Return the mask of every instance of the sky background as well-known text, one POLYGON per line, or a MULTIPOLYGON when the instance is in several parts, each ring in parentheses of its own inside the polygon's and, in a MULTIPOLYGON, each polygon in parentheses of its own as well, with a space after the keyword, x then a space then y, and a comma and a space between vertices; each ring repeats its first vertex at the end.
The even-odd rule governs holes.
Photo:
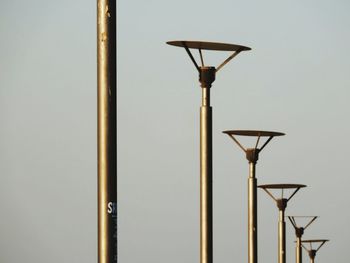
MULTIPOLYGON (((199 122, 200 90, 196 70, 184 50, 166 45, 165 41, 185 39, 234 43, 251 47, 252 51, 242 53, 220 71, 212 88, 214 155, 214 262, 247 262, 247 185, 248 165, 243 153, 222 131, 229 129, 258 129, 285 132, 286 136, 274 139, 262 152, 257 167, 258 183, 299 183, 308 185, 291 200, 286 211, 286 215, 320 215, 319 219, 306 231, 304 238, 327 238, 332 240, 318 252, 316 262, 347 262, 350 231, 348 225, 350 220, 348 160, 350 144, 349 100, 350 64, 348 49, 350 45, 350 1, 268 0, 264 1, 188 0, 118 1, 118 164, 119 262, 127 263, 144 262, 190 263, 199 262, 199 122)), ((0 219, 0 262, 57 263, 97 262, 96 81, 96 1, 71 0, 51 1, 2 0, 0 4, 0 219)), ((277 207, 264 192, 259 191, 259 262, 277 262, 277 207)), ((294 231, 287 221, 287 261, 294 262, 294 231)), ((207 65, 218 66, 230 53, 208 52, 204 54, 207 65)))

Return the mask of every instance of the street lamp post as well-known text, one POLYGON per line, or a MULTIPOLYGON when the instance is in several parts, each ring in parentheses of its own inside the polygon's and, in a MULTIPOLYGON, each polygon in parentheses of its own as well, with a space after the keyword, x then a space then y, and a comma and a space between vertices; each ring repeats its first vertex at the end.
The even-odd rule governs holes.
POLYGON ((301 244, 302 237, 306 228, 310 226, 318 217, 316 216, 288 216, 288 218, 293 226, 295 230, 296 240, 296 263, 302 263, 302 242, 301 244), (298 218, 311 218, 304 226, 300 226, 297 222, 296 219, 298 218))
POLYGON ((301 240, 303 248, 308 252, 310 259, 310 263, 314 263, 316 255, 316 254, 319 250, 325 243, 329 241, 330 240, 324 239, 315 239, 311 240, 301 240), (316 249, 312 247, 312 244, 319 244, 317 248, 316 249), (309 248, 308 248, 303 245, 304 243, 307 244, 305 243, 309 244, 309 248))
POLYGON ((276 203, 279 210, 278 234, 278 263, 285 263, 286 261, 286 242, 285 237, 286 239, 285 228, 285 211, 288 202, 301 188, 306 187, 306 185, 298 184, 265 184, 267 185, 262 185, 258 186, 258 187, 263 189, 276 203), (282 194, 280 198, 276 198, 269 190, 273 190, 271 189, 280 189, 282 194), (287 198, 284 198, 283 194, 285 189, 290 189, 294 190, 291 195, 287 198))
POLYGON ((202 101, 200 109, 200 263, 213 263, 213 237, 212 214, 212 158, 212 108, 210 104, 210 89, 218 71, 228 62, 241 52, 250 50, 251 48, 239 45, 221 43, 194 41, 170 41, 166 44, 184 48, 195 66, 199 74, 199 80, 202 90, 202 101), (209 66, 205 66, 203 57, 202 50, 227 51, 234 52, 228 58, 217 67, 209 66), (189 49, 198 49, 201 62, 201 66, 199 66, 189 49))
POLYGON ((258 261, 257 253, 258 249, 257 238, 257 233, 258 229, 257 222, 257 189, 256 168, 256 164, 258 160, 260 153, 267 144, 271 141, 273 137, 286 135, 284 133, 267 131, 245 130, 230 130, 222 132, 231 137, 238 146, 245 152, 249 165, 248 190, 248 263, 257 263, 258 261), (254 148, 246 148, 242 146, 235 136, 248 136, 257 138, 254 148), (262 145, 260 148, 258 145, 262 136, 268 138, 262 145))

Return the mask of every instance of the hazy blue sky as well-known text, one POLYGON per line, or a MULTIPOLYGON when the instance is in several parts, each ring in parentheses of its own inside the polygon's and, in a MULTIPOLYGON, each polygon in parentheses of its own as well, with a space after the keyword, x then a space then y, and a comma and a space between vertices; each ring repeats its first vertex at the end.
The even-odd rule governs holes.
MULTIPOLYGON (((310 186, 300 191, 288 205, 286 214, 315 215, 321 216, 305 233, 305 238, 328 238, 332 241, 321 249, 316 259, 318 263, 347 261, 348 256, 350 209, 348 203, 350 199, 348 167, 350 142, 349 102, 350 62, 348 51, 350 44, 350 1, 293 1, 289 0, 245 1, 222 0, 210 1, 161 0, 135 1, 118 1, 118 103, 119 261, 123 263, 149 262, 192 263, 199 261, 199 207, 198 120, 200 100, 200 90, 196 72, 185 51, 165 44, 169 40, 186 39, 235 43, 250 46, 252 51, 241 54, 219 72, 212 89, 214 115, 214 262, 247 262, 246 205, 248 164, 242 152, 220 131, 230 129, 261 129, 285 132, 287 136, 273 140, 260 156, 257 171, 258 183, 302 183, 310 186)), ((8 263, 58 263, 97 262, 96 170, 96 1, 71 0, 51 1, 34 0, 30 1, 13 0, 0 2, 0 170, 0 261, 8 263)), ((277 262, 277 207, 264 192, 259 192, 259 262, 277 262)), ((294 232, 287 221, 287 262, 294 262, 294 232)), ((208 52, 206 62, 216 67, 229 54, 208 52)))

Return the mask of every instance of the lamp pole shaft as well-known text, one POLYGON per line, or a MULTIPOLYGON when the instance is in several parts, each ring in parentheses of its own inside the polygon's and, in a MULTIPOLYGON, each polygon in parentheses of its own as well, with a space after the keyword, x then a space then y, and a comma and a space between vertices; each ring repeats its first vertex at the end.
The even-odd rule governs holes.
POLYGON ((117 159, 116 134, 117 130, 116 111, 116 0, 97 0, 97 67, 98 97, 97 101, 98 113, 98 186, 98 263, 117 263, 117 159))
POLYGON ((257 254, 257 180, 255 176, 255 172, 256 164, 250 161, 249 166, 248 191, 248 263, 258 263, 257 254))
POLYGON ((285 243, 285 231, 284 210, 279 210, 279 214, 278 231, 278 262, 280 263, 284 263, 286 262, 285 243))
POLYGON ((314 263, 314 258, 310 258, 310 263, 314 263))
POLYGON ((200 109, 200 263, 213 263, 213 238, 212 215, 212 109, 210 106, 210 87, 202 85, 202 105, 200 109))
POLYGON ((297 237, 296 244, 296 263, 302 263, 302 250, 301 241, 301 237, 297 237))

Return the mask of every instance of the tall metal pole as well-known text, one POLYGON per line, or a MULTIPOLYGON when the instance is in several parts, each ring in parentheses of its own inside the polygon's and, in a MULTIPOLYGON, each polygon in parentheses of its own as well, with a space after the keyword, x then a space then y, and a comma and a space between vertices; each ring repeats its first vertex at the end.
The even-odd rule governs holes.
POLYGON ((202 91, 202 104, 200 110, 200 263, 213 263, 213 230, 212 207, 212 108, 210 105, 210 90, 212 82, 215 80, 215 67, 200 67, 200 79, 202 91))
POLYGON ((258 242, 257 235, 258 231, 257 220, 257 187, 256 168, 256 164, 259 158, 260 153, 272 139, 276 136, 281 136, 285 134, 283 133, 267 131, 247 130, 229 130, 223 132, 230 136, 241 149, 245 152, 249 165, 248 190, 248 263, 258 263, 258 242), (241 136, 245 136, 258 137, 254 148, 247 148, 243 147, 239 141, 235 137, 235 135, 241 136), (260 148, 258 148, 261 137, 268 137, 268 139, 264 142, 260 148))
POLYGON ((285 263, 286 261, 286 255, 285 251, 286 241, 285 236, 286 238, 285 227, 285 209, 287 205, 287 199, 282 198, 284 199, 278 199, 277 204, 279 209, 279 213, 278 232, 278 262, 281 263, 285 263))
POLYGON ((257 248, 257 194, 257 180, 255 175, 256 165, 259 149, 247 149, 247 158, 249 161, 249 166, 248 189, 248 263, 258 263, 257 253, 258 249, 257 248))
POLYGON ((98 66, 97 70, 98 90, 98 183, 98 263, 117 263, 117 169, 116 134, 117 130, 116 115, 116 0, 97 0, 97 61, 98 66))
POLYGON ((302 263, 302 250, 301 241, 301 237, 297 237, 296 244, 296 263, 302 263))
POLYGON ((216 73, 231 60, 242 51, 250 50, 250 48, 238 45, 232 44, 210 42, 194 41, 170 41, 166 44, 185 48, 186 51, 197 70, 199 74, 199 79, 202 91, 202 101, 200 109, 200 263, 213 263, 213 213, 212 190, 213 165, 212 164, 212 108, 210 105, 210 89, 215 79, 216 73), (205 66, 203 57, 202 50, 231 51, 235 52, 230 56, 216 68, 211 66, 205 66), (201 61, 201 66, 199 66, 189 49, 198 49, 201 61))

